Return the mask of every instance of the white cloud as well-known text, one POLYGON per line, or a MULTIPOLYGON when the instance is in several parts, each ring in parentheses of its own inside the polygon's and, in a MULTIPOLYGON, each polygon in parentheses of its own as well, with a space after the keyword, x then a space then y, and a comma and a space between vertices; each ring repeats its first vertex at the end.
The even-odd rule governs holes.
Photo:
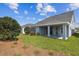
POLYGON ((8 7, 14 11, 14 13, 18 14, 19 13, 18 10, 19 5, 16 3, 10 3, 9 2, 8 7))
POLYGON ((16 3, 11 3, 9 4, 8 4, 11 9, 16 10, 18 9, 19 5, 16 3))
POLYGON ((40 13, 40 15, 45 16, 46 14, 47 13, 42 13, 44 12, 40 13))
POLYGON ((66 11, 69 11, 74 10, 79 8, 79 3, 70 3, 68 8, 66 8, 66 11))
POLYGON ((70 4, 70 5, 72 9, 76 9, 79 8, 79 3, 74 3, 70 4))
POLYGON ((26 9, 24 12, 27 16, 28 12, 26 9))
POLYGON ((51 12, 56 12, 55 8, 50 5, 47 5, 45 8, 46 11, 51 12))
POLYGON ((38 19, 38 21, 41 21, 43 19, 38 19))
POLYGON ((42 19, 38 19, 38 21, 41 21, 45 19, 46 18, 40 18, 42 19))
POLYGON ((43 9, 43 5, 44 4, 38 3, 36 7, 38 12, 42 12, 40 11, 43 9))
POLYGON ((30 22, 31 21, 32 21, 36 22, 36 18, 34 17, 27 16, 26 19, 26 20, 30 22))
POLYGON ((25 17, 21 16, 15 16, 16 18, 23 19, 25 17))
POLYGON ((56 13, 56 8, 55 10, 54 6, 50 5, 46 3, 47 4, 42 3, 38 3, 36 7, 37 11, 36 13, 40 13, 40 15, 44 15, 43 16, 48 14, 46 13, 52 12, 56 13))
POLYGON ((66 11, 70 11, 70 8, 66 8, 66 11))
POLYGON ((14 10, 14 13, 18 14, 20 13, 16 10, 14 10))
POLYGON ((71 3, 70 5, 69 3, 69 8, 70 10, 74 10, 78 8, 79 8, 79 3, 71 3))

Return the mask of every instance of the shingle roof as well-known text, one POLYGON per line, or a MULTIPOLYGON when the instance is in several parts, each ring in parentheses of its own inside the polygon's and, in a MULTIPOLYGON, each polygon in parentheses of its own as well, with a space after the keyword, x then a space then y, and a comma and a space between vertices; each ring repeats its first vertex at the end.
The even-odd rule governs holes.
POLYGON ((71 16, 75 13, 72 11, 68 11, 70 12, 67 12, 57 15, 49 17, 37 23, 36 22, 36 26, 40 26, 47 25, 56 24, 69 22, 73 19, 70 19, 73 17, 71 16))
POLYGON ((36 25, 34 24, 26 24, 22 26, 20 27, 32 27, 36 25))

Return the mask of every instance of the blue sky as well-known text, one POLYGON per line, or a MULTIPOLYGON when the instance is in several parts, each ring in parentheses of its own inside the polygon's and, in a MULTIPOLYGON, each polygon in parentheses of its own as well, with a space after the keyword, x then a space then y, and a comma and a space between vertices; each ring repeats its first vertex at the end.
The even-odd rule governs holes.
POLYGON ((50 16, 53 16, 57 14, 63 13, 69 11, 74 10, 75 15, 76 23, 79 23, 79 4, 75 4, 74 2, 74 4, 64 3, 50 3, 52 4, 48 3, 12 3, 6 4, 0 3, 0 17, 9 16, 17 20, 20 25, 22 25, 30 23, 35 23, 44 19, 50 16))

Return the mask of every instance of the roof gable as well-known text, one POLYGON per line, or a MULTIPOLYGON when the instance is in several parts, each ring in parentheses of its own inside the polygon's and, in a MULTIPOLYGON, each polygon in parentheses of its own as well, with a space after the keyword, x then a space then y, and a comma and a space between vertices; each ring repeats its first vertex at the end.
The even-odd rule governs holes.
POLYGON ((70 11, 68 12, 67 12, 57 15, 49 17, 41 21, 36 24, 37 26, 44 25, 57 24, 57 23, 68 22, 72 21, 72 16, 74 13, 74 11, 70 11))

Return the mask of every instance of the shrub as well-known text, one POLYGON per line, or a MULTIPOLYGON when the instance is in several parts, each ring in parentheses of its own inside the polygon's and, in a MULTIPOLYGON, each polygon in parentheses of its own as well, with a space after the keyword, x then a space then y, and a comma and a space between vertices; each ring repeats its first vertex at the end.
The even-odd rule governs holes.
POLYGON ((26 32, 24 33, 28 35, 30 33, 30 29, 31 28, 27 27, 23 30, 26 32))
POLYGON ((19 35, 21 27, 20 26, 16 20, 10 17, 3 17, 1 18, 0 19, 0 40, 14 40, 16 37, 17 36, 19 35))
POLYGON ((30 32, 30 36, 35 35, 35 32, 30 32))
POLYGON ((36 33, 36 35, 40 35, 40 33, 36 33))
POLYGON ((25 33, 25 34, 33 36, 31 35, 35 35, 35 28, 29 27, 27 27, 24 29, 25 33))

